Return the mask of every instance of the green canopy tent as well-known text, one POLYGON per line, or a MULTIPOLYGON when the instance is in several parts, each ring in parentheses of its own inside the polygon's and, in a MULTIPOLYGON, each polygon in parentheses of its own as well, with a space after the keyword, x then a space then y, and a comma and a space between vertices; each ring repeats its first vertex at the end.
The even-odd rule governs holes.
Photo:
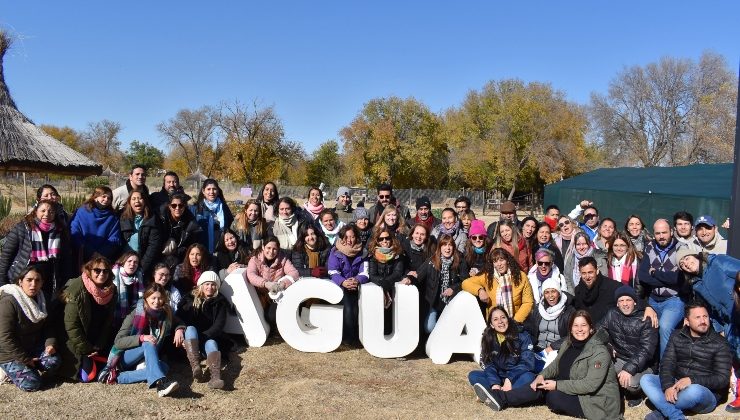
POLYGON ((562 214, 566 214, 575 207, 578 202, 585 199, 592 201, 599 210, 601 217, 610 217, 617 222, 617 228, 621 230, 627 217, 632 214, 638 214, 650 229, 653 221, 659 218, 665 218, 671 221, 674 213, 682 210, 691 213, 695 218, 703 214, 712 215, 720 225, 731 213, 731 200, 733 164, 699 164, 680 167, 621 168, 603 168, 545 186, 544 205, 557 204, 562 214))

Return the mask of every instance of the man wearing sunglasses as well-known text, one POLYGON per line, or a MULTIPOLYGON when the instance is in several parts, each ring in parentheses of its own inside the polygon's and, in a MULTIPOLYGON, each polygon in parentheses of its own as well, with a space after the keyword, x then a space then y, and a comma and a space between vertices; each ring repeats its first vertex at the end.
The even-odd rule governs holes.
POLYGON ((388 184, 384 183, 379 185, 377 188, 377 198, 376 205, 368 209, 369 216, 369 220, 376 224, 381 216, 383 211, 387 205, 392 204, 398 208, 399 216, 405 220, 409 220, 411 218, 409 209, 405 206, 399 203, 393 195, 392 187, 388 184))
POLYGON ((598 211, 591 201, 587 200, 582 200, 568 215, 571 219, 576 220, 583 214, 583 222, 579 222, 579 227, 588 235, 591 241, 593 241, 597 234, 600 221, 598 211))
POLYGON ((177 173, 173 171, 169 171, 165 173, 161 190, 151 193, 150 196, 151 209, 158 215, 162 213, 164 205, 168 203, 170 196, 177 192, 183 193, 184 189, 180 184, 179 177, 177 173))

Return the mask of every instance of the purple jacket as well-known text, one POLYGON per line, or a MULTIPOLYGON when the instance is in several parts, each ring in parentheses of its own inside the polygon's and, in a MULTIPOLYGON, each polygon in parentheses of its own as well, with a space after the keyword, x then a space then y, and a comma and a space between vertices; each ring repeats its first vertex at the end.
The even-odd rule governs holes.
POLYGON ((368 263, 365 257, 364 252, 351 259, 337 250, 336 247, 333 247, 329 256, 327 265, 328 273, 334 283, 341 286, 342 282, 348 278, 354 277, 361 284, 369 282, 368 267, 368 263))

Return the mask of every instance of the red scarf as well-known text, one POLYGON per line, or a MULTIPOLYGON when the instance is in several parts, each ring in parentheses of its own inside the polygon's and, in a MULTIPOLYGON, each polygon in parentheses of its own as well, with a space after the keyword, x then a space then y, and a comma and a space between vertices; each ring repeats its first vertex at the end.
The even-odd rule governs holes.
POLYGON ((635 261, 626 260, 622 267, 620 279, 615 278, 613 265, 609 264, 608 268, 608 272, 609 278, 613 279, 617 281, 621 281, 624 285, 633 286, 633 281, 636 275, 637 265, 635 261))
POLYGON ((414 220, 414 224, 422 224, 426 226, 428 228, 429 232, 431 232, 434 226, 434 224, 436 220, 434 216, 430 214, 426 220, 421 220, 419 216, 415 216, 414 220))

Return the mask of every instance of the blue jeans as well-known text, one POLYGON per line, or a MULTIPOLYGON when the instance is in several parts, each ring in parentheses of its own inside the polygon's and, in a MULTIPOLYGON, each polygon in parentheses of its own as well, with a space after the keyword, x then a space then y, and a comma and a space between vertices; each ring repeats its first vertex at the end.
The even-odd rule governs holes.
POLYGON ((439 314, 436 310, 432 309, 430 309, 427 315, 424 323, 424 327, 427 334, 431 334, 432 331, 436 325, 438 318, 439 314))
MULTIPOLYGON (((476 370, 469 373, 468 378, 471 385, 479 383, 489 390, 490 390, 493 385, 499 385, 503 386, 503 382, 505 378, 500 378, 496 375, 492 375, 484 370, 476 370)), ((530 385, 536 376, 533 372, 525 372, 513 381, 512 382, 512 389, 530 385)))
POLYGON ((123 384, 137 383, 146 381, 150 388, 155 385, 157 381, 164 378, 168 367, 164 362, 160 361, 156 346, 149 342, 144 342, 138 347, 130 349, 124 351, 120 361, 120 365, 121 371, 117 379, 118 383, 123 384), (143 369, 137 370, 125 370, 128 369, 133 369, 143 360, 147 366, 143 369))
POLYGON ((61 365, 61 358, 59 354, 49 355, 43 350, 36 354, 40 354, 36 369, 18 361, 11 361, 6 363, 0 364, 0 368, 5 372, 8 378, 19 388, 24 391, 32 392, 40 389, 42 384, 40 371, 55 372, 61 365))
MULTIPOLYGON (((212 339, 208 339, 204 344, 204 348, 206 355, 219 350, 216 341, 212 339)), ((193 326, 188 326, 185 330, 184 336, 186 340, 198 339, 198 333, 197 329, 193 326)))
POLYGON ((660 302, 656 301, 651 296, 648 300, 649 305, 655 310, 659 319, 660 354, 661 360, 671 334, 684 317, 684 304, 679 297, 672 297, 660 302))
POLYGON ((662 389, 659 376, 654 374, 645 374, 640 381, 640 385, 643 391, 648 398, 661 413, 662 415, 671 419, 684 419, 684 411, 688 411, 699 414, 709 413, 716 408, 717 402, 713 393, 705 387, 697 384, 692 384, 678 393, 676 403, 671 403, 666 400, 664 392, 662 389))

